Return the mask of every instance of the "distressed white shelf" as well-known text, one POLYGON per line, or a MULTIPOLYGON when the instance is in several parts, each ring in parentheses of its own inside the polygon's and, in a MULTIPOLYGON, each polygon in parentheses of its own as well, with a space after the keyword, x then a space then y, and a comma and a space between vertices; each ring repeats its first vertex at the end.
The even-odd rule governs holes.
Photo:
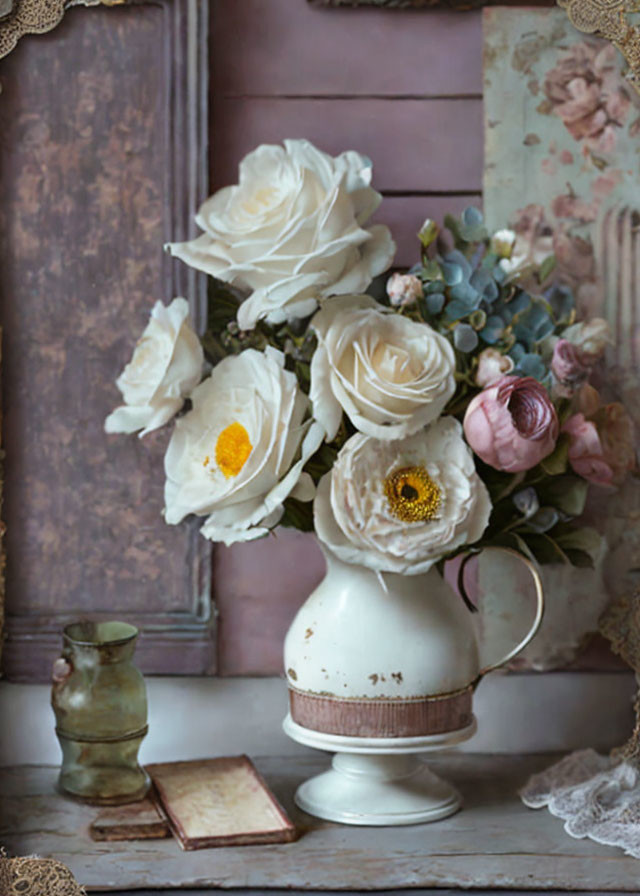
POLYGON ((626 856, 619 850, 568 837, 561 822, 545 810, 533 811, 523 807, 516 792, 531 773, 541 769, 558 757, 546 755, 479 755, 466 753, 429 757, 429 764, 460 790, 466 804, 461 812, 443 821, 403 828, 363 828, 342 826, 316 820, 295 808, 292 795, 301 781, 325 768, 329 757, 315 756, 255 759, 256 764, 303 834, 294 844, 210 849, 184 853, 174 840, 119 843, 93 843, 87 829, 98 810, 67 800, 55 792, 57 769, 49 766, 19 766, 0 770, 0 841, 9 854, 54 857, 65 863, 88 891, 126 891, 232 888, 309 890, 459 888, 638 892, 640 862, 626 856))

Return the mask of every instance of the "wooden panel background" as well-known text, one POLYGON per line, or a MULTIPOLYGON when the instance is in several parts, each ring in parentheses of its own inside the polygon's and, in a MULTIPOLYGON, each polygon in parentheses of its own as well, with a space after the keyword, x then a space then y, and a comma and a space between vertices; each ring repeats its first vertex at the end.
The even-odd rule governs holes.
MULTIPOLYGON (((416 234, 426 216, 441 220, 446 211, 460 212, 467 204, 480 204, 483 162, 481 13, 432 10, 327 9, 298 0, 218 0, 212 4, 210 144, 212 188, 235 182, 239 158, 262 142, 278 142, 287 137, 305 137, 332 154, 354 148, 373 159, 374 184, 386 197, 375 219, 390 225, 398 246, 397 265, 412 265, 418 257, 416 234)), ((215 548, 214 589, 219 616, 219 669, 222 675, 281 673, 282 643, 291 618, 323 574, 324 561, 312 537, 280 529, 277 535, 257 543, 215 548)))
POLYGON ((103 418, 120 400, 113 380, 128 358, 154 301, 188 290, 197 313, 199 286, 194 274, 163 255, 163 241, 187 236, 198 195, 206 193, 206 134, 202 133, 206 76, 206 31, 206 0, 172 0, 128 9, 78 9, 70 11, 59 28, 45 36, 25 38, 0 65, 0 200, 2 319, 5 337, 3 384, 6 446, 7 596, 7 636, 3 667, 10 678, 46 679, 59 648, 61 626, 77 616, 125 618, 143 629, 137 657, 145 671, 204 673, 215 666, 215 642, 210 601, 210 547, 189 527, 168 528, 161 520, 165 432, 144 439, 104 436, 103 418))
MULTIPOLYGON (((211 672, 215 669, 214 629, 209 587, 209 546, 186 527, 167 527, 161 522, 163 433, 144 440, 104 436, 101 423, 118 398, 113 382, 154 300, 187 293, 202 320, 201 282, 192 271, 162 254, 163 241, 193 234, 192 214, 206 194, 204 114, 206 11, 210 11, 210 189, 233 182, 240 157, 261 142, 305 136, 330 153, 356 148, 374 160, 374 184, 386 198, 375 218, 390 225, 398 244, 397 265, 410 265, 417 259, 416 233, 424 219, 482 202, 482 13, 433 10, 327 9, 298 0, 164 0, 130 9, 73 9, 55 33, 25 40, 0 67, 0 197, 2 317, 6 336, 5 399, 7 464, 6 517, 9 524, 7 601, 9 634, 4 667, 11 677, 46 679, 62 625, 77 614, 120 616, 142 625, 141 665, 147 672, 211 672)), ((214 549, 213 584, 218 622, 219 672, 224 675, 281 673, 282 641, 292 615, 323 574, 323 558, 311 537, 283 530, 263 542, 214 549)))

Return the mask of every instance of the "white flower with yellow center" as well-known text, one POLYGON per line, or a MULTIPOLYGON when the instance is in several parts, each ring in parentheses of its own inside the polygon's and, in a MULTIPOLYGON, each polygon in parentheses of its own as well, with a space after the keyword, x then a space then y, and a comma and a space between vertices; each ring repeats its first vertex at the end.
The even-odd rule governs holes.
POLYGON ((200 530, 205 537, 228 544, 255 539, 267 533, 282 518, 284 501, 288 496, 310 501, 314 493, 312 478, 301 469, 322 441, 323 431, 319 425, 305 420, 309 407, 309 401, 299 388, 294 374, 284 369, 284 355, 269 346, 264 353, 251 349, 222 360, 192 394, 193 408, 177 422, 165 455, 165 520, 174 525, 190 514, 208 517, 200 530))
POLYGON ((166 308, 159 300, 153 308, 149 322, 136 346, 131 360, 115 382, 123 396, 125 404, 110 414, 105 421, 105 430, 109 433, 130 433, 142 429, 141 436, 167 423, 181 409, 185 398, 198 383, 202 375, 203 351, 199 340, 189 322, 189 307, 185 298, 175 298, 166 308))
POLYGON ((231 284, 249 294, 238 310, 238 323, 242 329, 251 329, 263 317, 273 324, 310 315, 316 308, 318 297, 365 290, 373 278, 388 268, 396 249, 387 226, 364 226, 381 201, 381 195, 371 188, 372 162, 356 152, 345 152, 335 158, 319 150, 306 140, 286 140, 283 145, 261 145, 239 163, 239 184, 220 190, 203 203, 195 220, 204 233, 190 242, 170 244, 168 250, 187 264, 231 284))
POLYGON ((361 564, 373 570, 412 575, 425 572, 442 557, 479 540, 489 521, 491 503, 486 487, 476 472, 472 453, 463 438, 461 425, 454 417, 442 417, 421 432, 401 441, 382 441, 357 433, 344 444, 331 471, 320 480, 314 504, 315 530, 320 540, 339 558, 348 563, 361 564))
POLYGON ((327 299, 310 324, 318 336, 318 345, 312 359, 310 392, 315 418, 325 427, 328 441, 336 436, 344 410, 358 431, 382 439, 398 439, 414 433, 440 416, 455 391, 455 354, 449 341, 427 325, 390 311, 368 296, 348 295, 327 299))

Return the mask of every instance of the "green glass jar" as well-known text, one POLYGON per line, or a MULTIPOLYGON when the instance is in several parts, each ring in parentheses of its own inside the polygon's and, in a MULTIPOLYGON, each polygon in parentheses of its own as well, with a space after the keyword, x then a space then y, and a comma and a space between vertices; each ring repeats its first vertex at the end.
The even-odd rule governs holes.
POLYGON ((108 622, 76 622, 64 628, 62 656, 53 665, 52 705, 56 720, 56 730, 63 756, 58 786, 63 792, 88 802, 99 804, 117 804, 141 800, 146 794, 150 785, 148 776, 138 763, 139 747, 148 730, 146 689, 143 676, 132 662, 138 630, 128 623, 112 621, 108 622))

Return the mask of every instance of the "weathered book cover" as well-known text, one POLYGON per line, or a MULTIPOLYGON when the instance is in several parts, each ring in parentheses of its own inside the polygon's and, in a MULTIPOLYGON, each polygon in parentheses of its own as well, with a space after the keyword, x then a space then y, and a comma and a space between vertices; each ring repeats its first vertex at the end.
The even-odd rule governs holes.
POLYGON ((104 808, 90 826, 90 835, 93 840, 100 841, 110 841, 148 839, 160 839, 170 835, 169 825, 167 820, 152 800, 148 798, 139 802, 104 808))
POLYGON ((202 760, 152 764, 146 767, 171 826, 183 849, 187 850, 216 846, 241 845, 290 842, 298 838, 296 829, 247 756, 202 760))

